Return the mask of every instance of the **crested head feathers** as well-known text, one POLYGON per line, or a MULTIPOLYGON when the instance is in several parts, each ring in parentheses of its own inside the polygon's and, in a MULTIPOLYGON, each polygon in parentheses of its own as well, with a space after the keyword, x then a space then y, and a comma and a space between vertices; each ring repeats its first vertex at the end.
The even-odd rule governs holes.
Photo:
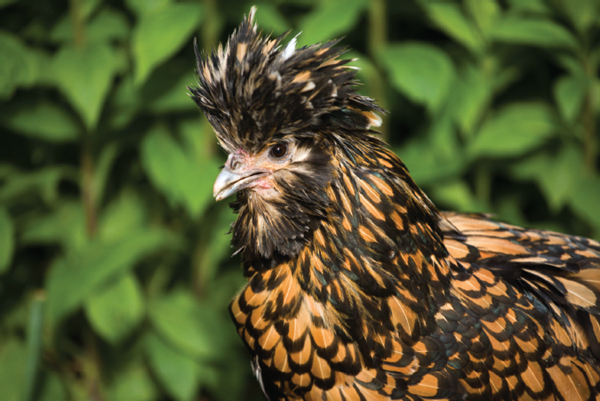
POLYGON ((253 7, 238 29, 232 34, 224 48, 221 44, 210 56, 202 56, 196 46, 197 68, 199 87, 190 88, 191 96, 205 114, 216 131, 221 146, 230 153, 242 147, 249 151, 257 151, 270 142, 284 136, 295 135, 309 136, 330 126, 336 129, 363 130, 380 125, 381 119, 374 112, 383 112, 372 100, 355 92, 354 68, 346 65, 352 60, 338 58, 345 50, 334 47, 339 41, 332 41, 296 49, 296 37, 282 47, 285 34, 275 39, 262 35, 254 21, 255 8, 253 7))

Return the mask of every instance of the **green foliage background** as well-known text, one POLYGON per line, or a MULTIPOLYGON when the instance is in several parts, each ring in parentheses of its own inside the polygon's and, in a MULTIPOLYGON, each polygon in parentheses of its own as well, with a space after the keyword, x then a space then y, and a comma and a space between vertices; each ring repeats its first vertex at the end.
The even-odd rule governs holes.
MULTIPOLYGON (((186 86, 195 84, 192 38, 206 51, 227 37, 253 3, 248 1, 100 0, 0 1, 0 397, 1 401, 100 400, 148 401, 153 400, 258 400, 263 399, 250 371, 248 356, 228 318, 227 304, 244 280, 226 234, 234 216, 225 203, 215 203, 211 196, 212 184, 224 159, 212 132, 187 93, 186 86)), ((406 163, 416 179, 441 208, 494 213, 501 219, 521 225, 548 228, 600 239, 600 185, 597 124, 600 111, 600 0, 466 0, 462 1, 300 0, 258 3, 257 19, 264 31, 278 35, 289 29, 302 45, 343 36, 360 69, 361 91, 379 100, 387 110, 382 134, 406 163)))

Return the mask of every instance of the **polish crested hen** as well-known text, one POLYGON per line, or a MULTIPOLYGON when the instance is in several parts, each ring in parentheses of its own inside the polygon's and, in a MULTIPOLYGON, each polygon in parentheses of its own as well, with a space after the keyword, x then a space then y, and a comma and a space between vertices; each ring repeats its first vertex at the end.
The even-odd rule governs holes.
POLYGON ((214 193, 217 201, 237 193, 233 207, 238 216, 232 227, 232 243, 243 256, 243 270, 249 281, 230 305, 231 314, 240 336, 252 354, 252 365, 269 400, 582 400, 599 399, 600 367, 600 244, 592 240, 547 231, 527 229, 496 222, 483 215, 439 212, 410 176, 402 161, 369 129, 382 123, 377 114, 383 112, 372 100, 355 92, 354 71, 334 41, 296 49, 294 38, 285 46, 282 37, 274 39, 262 34, 253 23, 254 8, 226 44, 207 56, 196 51, 199 86, 190 89, 191 95, 213 126, 220 144, 230 156, 215 182, 214 193))

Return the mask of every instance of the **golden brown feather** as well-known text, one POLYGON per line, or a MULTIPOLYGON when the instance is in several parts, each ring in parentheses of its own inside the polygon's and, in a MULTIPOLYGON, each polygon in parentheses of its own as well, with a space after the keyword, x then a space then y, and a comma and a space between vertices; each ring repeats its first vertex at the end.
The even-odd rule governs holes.
POLYGON ((354 92, 353 72, 332 42, 295 50, 294 43, 282 46, 283 38, 264 38, 253 23, 254 9, 224 47, 207 56, 198 55, 199 87, 190 89, 193 98, 208 117, 229 157, 214 186, 217 200, 238 193, 232 208, 240 215, 232 228, 234 244, 242 254, 248 283, 233 300, 230 311, 239 334, 251 352, 254 369, 269 400, 599 400, 600 366, 600 244, 588 239, 506 225, 483 216, 439 212, 411 178, 402 162, 368 129, 380 123, 375 102, 354 92))

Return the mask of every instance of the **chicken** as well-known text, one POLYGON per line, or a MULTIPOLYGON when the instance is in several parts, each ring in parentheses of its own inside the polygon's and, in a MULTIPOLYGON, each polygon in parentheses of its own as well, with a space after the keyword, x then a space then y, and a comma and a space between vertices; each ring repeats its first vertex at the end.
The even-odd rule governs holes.
POLYGON ((526 229, 492 221, 487 215, 440 213, 412 179, 402 161, 369 128, 380 125, 382 111, 373 100, 355 93, 354 69, 349 67, 335 41, 296 49, 295 38, 283 46, 283 39, 264 36, 253 22, 254 8, 224 46, 207 56, 196 51, 199 85, 190 89, 191 95, 213 126, 220 144, 229 155, 213 186, 217 201, 238 194, 232 207, 238 216, 232 227, 232 244, 242 255, 247 284, 231 303, 230 312, 238 332, 251 354, 254 371, 269 400, 600 400, 600 308, 600 244, 592 240, 545 231, 526 229))

